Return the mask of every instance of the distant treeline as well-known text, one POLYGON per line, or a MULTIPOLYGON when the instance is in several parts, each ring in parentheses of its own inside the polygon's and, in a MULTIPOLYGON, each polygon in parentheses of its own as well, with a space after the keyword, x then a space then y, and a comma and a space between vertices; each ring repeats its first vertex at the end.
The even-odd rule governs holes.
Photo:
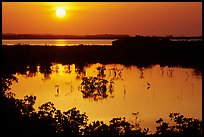
POLYGON ((42 64, 46 65, 51 63, 56 62, 64 64, 92 64, 96 63, 109 64, 122 64, 127 66, 131 65, 142 66, 148 66, 158 64, 162 66, 179 66, 189 68, 189 67, 201 70, 202 66, 202 55, 203 50, 202 41, 170 41, 169 38, 165 38, 136 36, 137 37, 122 38, 112 42, 112 46, 100 46, 94 45, 90 46, 86 45, 72 46, 34 46, 24 45, 26 46, 18 45, 10 46, 2 45, 2 58, 4 69, 10 66, 20 66, 42 64))
POLYGON ((117 39, 122 38, 129 37, 129 35, 117 34, 104 34, 88 35, 62 35, 46 34, 17 34, 5 33, 7 34, 2 34, 2 39, 117 39))
POLYGON ((135 37, 131 37, 121 38, 112 42, 113 47, 114 46, 121 47, 121 45, 124 49, 124 47, 133 48, 137 47, 137 48, 141 46, 141 48, 148 48, 152 47, 157 48, 161 46, 163 47, 172 46, 184 46, 186 47, 193 46, 194 49, 194 46, 201 46, 202 44, 202 37, 178 37, 168 36, 164 37, 150 36, 142 36, 136 35, 135 37))
MULTIPOLYGON (((3 33, 2 35, 2 39, 117 39, 131 37, 130 35, 122 34, 104 34, 86 35, 69 35, 45 34, 21 34, 7 33, 3 33)), ((174 36, 170 35, 166 36, 145 36, 135 35, 135 37, 143 37, 148 38, 146 37, 159 38, 177 39, 202 39, 202 36, 174 36)))
POLYGON ((198 46, 186 46, 188 45, 182 46, 158 46, 150 45, 149 47, 135 46, 131 47, 119 46, 65 46, 63 47, 55 46, 10 46, 2 45, 2 55, 3 67, 14 66, 25 65, 48 64, 53 63, 51 62, 56 62, 64 64, 85 64, 83 63, 90 64, 98 63, 107 64, 122 64, 127 66, 131 65, 142 66, 146 66, 158 64, 162 66, 175 66, 173 67, 179 66, 187 68, 191 68, 202 69, 202 55, 203 47, 202 45, 198 46))

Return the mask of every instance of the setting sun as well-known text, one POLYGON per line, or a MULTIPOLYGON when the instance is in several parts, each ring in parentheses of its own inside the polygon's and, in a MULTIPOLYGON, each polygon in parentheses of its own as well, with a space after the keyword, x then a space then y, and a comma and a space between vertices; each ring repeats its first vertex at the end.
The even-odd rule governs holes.
POLYGON ((65 16, 66 14, 66 13, 65 9, 61 8, 58 8, 56 11, 56 16, 61 18, 65 16))
POLYGON ((202 84, 203 76, 202 63, 203 47, 202 14, 202 4, 201 0, 186 2, 152 2, 73 2, 7 2, 2 2, 2 50, 1 59, 2 63, 1 76, 2 91, 0 93, 0 107, 1 135, 14 136, 22 136, 31 135, 36 137, 41 135, 66 136, 135 136, 154 137, 175 136, 173 137, 196 136, 201 137, 203 133, 202 84))

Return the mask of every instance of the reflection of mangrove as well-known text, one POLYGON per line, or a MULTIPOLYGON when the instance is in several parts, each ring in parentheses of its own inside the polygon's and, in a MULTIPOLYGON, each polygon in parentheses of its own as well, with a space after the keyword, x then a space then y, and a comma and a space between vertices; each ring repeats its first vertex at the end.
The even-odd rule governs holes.
POLYGON ((165 75, 164 74, 164 69, 165 68, 161 67, 161 76, 165 75))
POLYGON ((196 76, 197 77, 203 76, 202 75, 202 71, 201 71, 198 69, 193 69, 192 75, 196 76))
POLYGON ((168 68, 167 75, 168 77, 172 78, 173 76, 173 71, 174 71, 171 67, 169 70, 168 68))
POLYGON ((81 64, 77 64, 75 65, 75 69, 76 75, 77 73, 76 79, 82 79, 84 76, 85 78, 86 72, 84 68, 86 65, 81 64))
POLYGON ((147 81, 147 91, 149 89, 151 85, 150 82, 147 81))
POLYGON ((83 98, 91 98, 95 101, 96 101, 107 98, 110 94, 111 97, 114 97, 112 96, 113 90, 113 82, 109 82, 111 83, 108 85, 109 81, 101 78, 95 77, 85 77, 81 80, 83 80, 78 89, 83 93, 83 98))
POLYGON ((17 79, 12 75, 6 74, 2 74, 2 90, 0 96, 0 108, 1 130, 1 134, 8 136, 56 136, 54 135, 61 136, 86 135, 107 136, 121 135, 140 136, 199 136, 201 137, 203 133, 202 123, 199 119, 185 117, 185 116, 178 113, 170 113, 169 116, 171 122, 167 122, 160 118, 155 122, 158 124, 156 128, 156 132, 154 134, 150 132, 148 128, 142 128, 138 120, 139 114, 138 112, 133 114, 135 120, 132 122, 128 122, 125 117, 123 118, 119 117, 111 119, 107 125, 102 121, 94 121, 88 124, 88 117, 85 113, 81 113, 77 108, 73 108, 67 111, 63 112, 55 108, 54 104, 50 102, 45 103, 38 108, 38 111, 34 109, 34 105, 36 101, 36 96, 25 96, 24 99, 19 99, 15 98, 15 94, 9 92, 12 82, 17 82, 17 79))
POLYGON ((51 63, 50 65, 41 65, 40 68, 40 73, 44 74, 44 76, 43 80, 48 80, 52 78, 50 76, 52 72, 51 70, 51 66, 50 68, 51 63))
POLYGON ((122 75, 123 68, 113 68, 109 69, 110 73, 109 72, 109 77, 112 77, 111 80, 123 80, 122 75))
POLYGON ((104 77, 106 76, 104 71, 106 70, 105 66, 104 65, 102 66, 97 67, 98 72, 97 77, 105 78, 104 77))
POLYGON ((142 78, 140 79, 144 78, 144 67, 143 67, 139 69, 140 71, 140 77, 138 78, 142 78))
POLYGON ((156 131, 154 134, 147 128, 142 128, 139 121, 138 122, 139 113, 133 113, 135 120, 132 122, 128 122, 125 117, 123 118, 119 117, 111 119, 107 125, 102 121, 94 121, 88 125, 88 116, 84 113, 80 113, 79 109, 73 108, 67 111, 63 112, 55 108, 54 104, 50 102, 41 105, 38 109, 38 111, 34 109, 34 106, 37 98, 34 96, 25 96, 24 99, 19 99, 15 98, 15 94, 9 91, 13 81, 14 82, 18 80, 12 75, 8 74, 2 74, 2 90, 0 96, 0 108, 1 130, 1 135, 12 136, 68 136, 81 135, 112 136, 116 135, 145 136, 184 136, 202 136, 202 121, 194 118, 189 118, 182 115, 178 113, 170 113, 169 116, 171 122, 166 122, 161 118, 156 121, 157 124, 156 131))
POLYGON ((55 96, 58 97, 59 95, 59 89, 60 85, 55 85, 56 89, 56 93, 55 96))
POLYGON ((70 95, 73 91, 73 86, 72 81, 68 82, 65 82, 66 85, 70 87, 68 91, 65 95, 65 96, 70 95))
MULTIPOLYGON (((3 67, 3 73, 15 74, 19 74, 25 76, 26 78, 30 77, 34 77, 38 74, 36 73, 41 73, 45 76, 41 79, 44 80, 50 80, 53 72, 58 73, 59 73, 59 66, 57 72, 55 69, 57 68, 53 67, 53 64, 45 64, 43 65, 27 65, 15 67, 11 68, 11 66, 7 69, 5 68, 6 66, 3 67)), ((110 83, 116 80, 123 80, 122 73, 123 72, 123 68, 116 68, 118 67, 109 68, 108 71, 110 71, 105 74, 105 69, 106 71, 105 65, 102 65, 97 68, 98 73, 97 76, 99 78, 105 78, 109 80, 111 82, 110 83), (106 76, 106 74, 107 74, 109 75, 106 76)), ((76 77, 77 80, 82 80, 86 75, 86 68, 91 66, 93 64, 75 64, 75 70, 74 70, 77 76, 76 77)), ((160 75, 162 76, 166 76, 170 78, 172 78, 174 74, 174 68, 169 67, 168 69, 163 68, 165 67, 160 66, 160 75)), ((192 74, 193 77, 201 78, 202 74, 202 71, 199 69, 192 69, 192 71, 191 73, 187 73, 186 71, 186 76, 185 80, 188 81, 192 74)), ((69 67, 73 64, 68 64, 64 65, 60 64, 61 67, 64 68, 63 73, 67 73, 70 74, 73 70, 69 67)), ((144 73, 146 68, 144 67, 138 67, 139 71, 139 78, 143 78, 145 77, 144 73)), ((74 90, 72 86, 66 83, 69 87, 70 86, 70 91, 74 90)), ((147 86, 148 90, 150 87, 148 84, 147 86)), ((149 68, 151 67, 153 66, 149 66, 149 68)))

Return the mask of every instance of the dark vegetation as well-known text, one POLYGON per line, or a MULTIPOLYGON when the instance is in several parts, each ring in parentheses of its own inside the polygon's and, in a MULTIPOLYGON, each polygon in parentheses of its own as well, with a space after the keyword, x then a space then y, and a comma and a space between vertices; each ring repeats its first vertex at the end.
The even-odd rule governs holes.
POLYGON ((10 46, 3 45, 2 48, 3 66, 10 66, 12 63, 12 67, 17 66, 34 65, 39 64, 43 65, 47 65, 52 62, 59 62, 63 64, 81 64, 85 63, 90 64, 99 62, 105 64, 122 64, 127 66, 131 65, 144 66, 142 67, 158 64, 162 66, 171 66, 175 67, 179 66, 189 68, 189 67, 199 69, 201 69, 202 65, 202 52, 203 50, 202 41, 170 41, 170 38, 164 38, 144 37, 138 36, 134 37, 122 38, 118 40, 114 41, 112 46, 82 46, 84 45, 76 46, 65 46, 61 47, 51 46, 24 46, 20 45, 10 46))
MULTIPOLYGON (((82 81, 78 88, 83 94, 83 98, 90 98, 94 100, 95 101, 97 101, 105 99, 109 97, 112 98, 115 96, 112 94, 114 89, 113 86, 113 79, 116 78, 116 75, 113 76, 109 82, 107 79, 105 79, 104 69, 105 70, 107 69, 103 66, 101 67, 97 67, 98 72, 97 76, 91 77, 87 77, 85 76, 81 77, 82 81)), ((115 74, 117 73, 115 70, 115 74)))
MULTIPOLYGON (((172 125, 160 118, 156 121, 157 125, 155 133, 151 133, 148 128, 142 128, 139 122, 130 123, 124 118, 119 117, 111 119, 108 124, 106 124, 102 121, 95 121, 88 124, 88 117, 85 113, 81 113, 77 108, 73 108, 67 111, 63 112, 55 108, 54 104, 50 102, 45 103, 38 107, 37 111, 33 107, 37 98, 34 96, 25 96, 24 99, 19 99, 15 98, 15 94, 9 92, 9 88, 12 84, 12 82, 19 82, 13 75, 6 74, 2 74, 2 91, 0 95, 1 103, 0 101, 1 134, 8 136, 77 136, 81 135, 104 136, 116 136, 120 135, 131 136, 202 136, 202 121, 192 118, 188 118, 178 113, 170 113, 169 117, 173 123, 172 125)), ((133 113, 137 122, 139 113, 133 113)))
MULTIPOLYGON (((103 34, 87 35, 65 35, 49 34, 23 34, 7 33, 3 33, 2 35, 2 39, 118 39, 131 37, 129 35, 123 34, 103 34)), ((150 36, 153 37, 160 38, 177 39, 202 39, 202 36, 179 36, 175 37, 170 35, 171 36, 150 36)), ((140 37, 140 35, 136 35, 135 37, 140 37)), ((144 36, 147 37, 149 36, 144 36)))
MULTIPOLYGON (((72 136, 81 135, 104 136, 116 136, 120 135, 131 136, 202 136, 202 132, 203 122, 197 119, 186 117, 178 113, 170 113, 169 117, 173 124, 167 122, 160 118, 156 121, 157 125, 155 133, 151 133, 147 128, 142 128, 139 122, 133 123, 128 122, 125 118, 120 117, 111 119, 107 125, 102 121, 95 121, 91 123, 88 123, 88 117, 85 113, 81 113, 77 108, 71 108, 70 110, 63 112, 55 108, 54 104, 50 102, 43 104, 36 111, 33 107, 37 98, 34 96, 25 96, 24 99, 17 99, 13 93, 9 91, 13 82, 19 81, 13 76, 16 72, 25 73, 28 65, 30 66, 30 71, 35 73, 37 70, 36 65, 40 65, 42 73, 46 75, 51 73, 50 67, 52 62, 56 62, 64 64, 70 64, 74 63, 79 70, 79 74, 83 71, 83 67, 87 64, 99 62, 105 64, 114 63, 127 65, 148 66, 156 64, 171 66, 191 67, 201 71, 202 57, 202 41, 193 41, 189 42, 185 41, 179 42, 171 42, 167 39, 157 40, 150 38, 148 42, 144 42, 143 37, 136 40, 133 38, 122 39, 117 42, 113 42, 113 47, 99 46, 60 47, 50 46, 2 46, 2 71, 1 75, 2 79, 2 90, 0 94, 0 102, 1 134, 8 136, 72 136)), ((103 68, 99 68, 100 74, 99 76, 90 78, 84 77, 80 89, 86 99, 90 97, 98 100, 102 97, 104 98, 111 93, 111 88, 109 92, 106 92, 107 82, 103 77, 103 68), (92 92, 98 92, 97 96, 93 96, 92 92)), ((135 118, 137 121, 139 115, 134 113, 135 118)))
POLYGON ((2 34, 2 39, 118 39, 120 38, 129 37, 129 35, 115 34, 105 34, 89 35, 62 35, 46 34, 19 34, 5 33, 7 34, 2 34))
POLYGON ((112 89, 108 90, 107 88, 108 80, 96 77, 83 77, 82 80, 83 80, 80 86, 79 85, 79 89, 83 94, 83 98, 93 98, 93 100, 97 101, 108 97, 110 93, 111 94, 112 93, 112 89))

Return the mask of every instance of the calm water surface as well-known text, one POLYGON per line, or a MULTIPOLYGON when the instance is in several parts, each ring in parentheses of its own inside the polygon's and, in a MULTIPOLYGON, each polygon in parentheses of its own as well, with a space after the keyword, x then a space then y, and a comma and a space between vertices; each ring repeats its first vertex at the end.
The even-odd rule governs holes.
POLYGON ((157 65, 147 68, 139 68, 135 66, 126 67, 122 65, 116 64, 105 65, 99 64, 90 64, 83 68, 75 65, 75 64, 68 65, 56 64, 52 64, 49 74, 42 72, 43 67, 37 66, 36 74, 30 71, 28 66, 25 74, 16 73, 15 75, 18 79, 20 83, 14 83, 11 87, 17 98, 22 98, 26 95, 34 95, 38 97, 35 106, 36 110, 41 105, 49 101, 53 102, 56 108, 65 111, 74 107, 76 107, 83 113, 85 111, 89 118, 89 122, 96 120, 102 120, 108 123, 113 117, 127 117, 128 121, 133 121, 133 112, 140 112, 141 127, 150 128, 151 131, 155 131, 156 125, 155 121, 162 117, 166 120, 169 113, 174 112, 179 112, 186 116, 202 119, 202 77, 201 73, 193 69, 164 67, 157 65), (105 94, 98 94, 97 92, 89 93, 84 92, 85 85, 82 84, 84 78, 91 80, 94 76, 98 80, 107 80, 105 94))
POLYGON ((114 39, 3 39, 2 42, 3 45, 12 45, 19 44, 23 45, 28 44, 33 46, 36 45, 42 45, 40 46, 47 45, 64 46, 74 46, 82 44, 85 45, 103 45, 110 46, 112 45, 112 41, 116 40, 114 39))

